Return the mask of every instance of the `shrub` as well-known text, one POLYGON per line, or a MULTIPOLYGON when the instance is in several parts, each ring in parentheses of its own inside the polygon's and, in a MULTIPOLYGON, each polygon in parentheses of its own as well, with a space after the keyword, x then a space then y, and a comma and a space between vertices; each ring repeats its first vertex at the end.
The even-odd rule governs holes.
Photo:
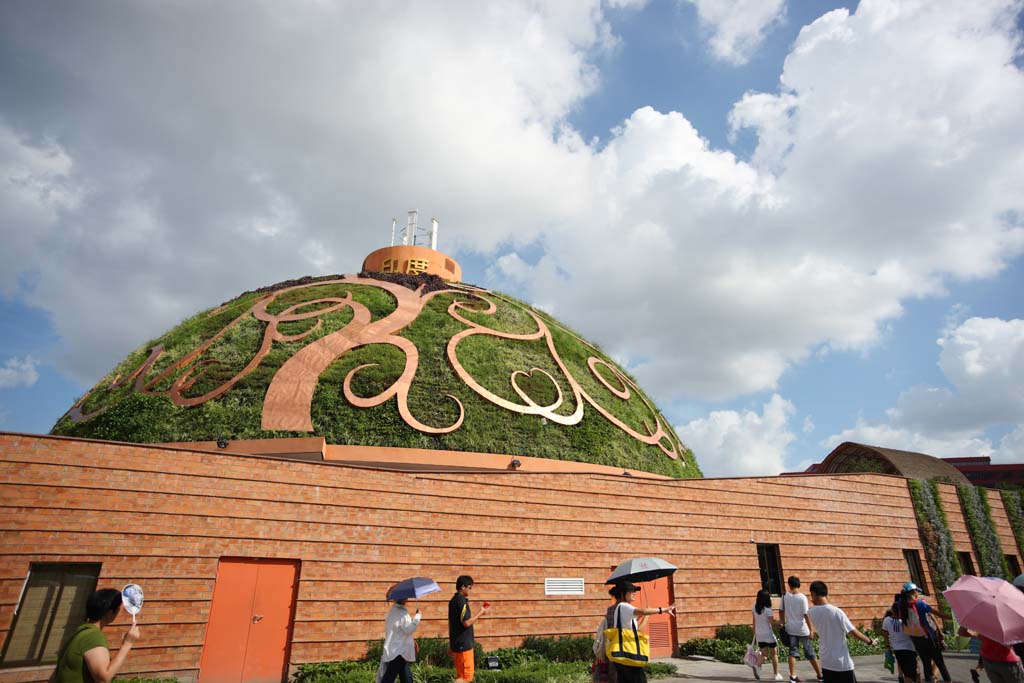
POLYGON ((874 647, 859 640, 848 636, 848 644, 851 655, 857 656, 883 653, 885 649, 884 640, 879 633, 870 629, 860 628, 861 632, 865 635, 872 638, 877 638, 878 645, 874 647))
POLYGON ((455 678, 455 672, 453 668, 440 667, 427 664, 418 663, 412 667, 413 679, 414 683, 451 683, 455 678))
POLYGON ((565 662, 557 663, 542 661, 537 661, 518 667, 497 671, 477 670, 474 680, 480 683, 586 683, 590 678, 589 664, 582 662, 565 662))
POLYGON ((671 676, 677 673, 677 667, 672 664, 655 662, 648 664, 645 668, 648 678, 661 678, 671 676))
POLYGON ((374 683, 377 666, 376 662, 362 661, 333 661, 329 662, 308 663, 299 665, 293 679, 295 683, 374 683))
POLYGON ((375 662, 379 662, 383 653, 383 639, 375 639, 367 642, 367 651, 363 657, 363 661, 375 662))
POLYGON ((537 653, 550 662, 569 662, 588 661, 592 658, 594 639, 590 636, 577 636, 557 638, 533 636, 528 636, 523 643, 522 648, 537 653))
POLYGON ((715 639, 740 642, 745 645, 753 641, 753 630, 751 626, 746 624, 736 625, 726 624, 717 629, 715 635, 715 639))
POLYGON ((680 643, 680 653, 681 657, 701 656, 710 657, 728 663, 742 663, 745 652, 746 644, 730 640, 722 640, 702 638, 696 638, 680 643))
POLYGON ((533 662, 545 661, 543 656, 539 653, 533 650, 523 648, 509 647, 486 652, 486 656, 496 656, 498 659, 503 669, 507 669, 516 667, 520 667, 533 662))
POLYGON ((437 667, 450 668, 455 666, 448 649, 449 644, 447 638, 418 638, 417 641, 418 648, 417 659, 419 663, 437 667))

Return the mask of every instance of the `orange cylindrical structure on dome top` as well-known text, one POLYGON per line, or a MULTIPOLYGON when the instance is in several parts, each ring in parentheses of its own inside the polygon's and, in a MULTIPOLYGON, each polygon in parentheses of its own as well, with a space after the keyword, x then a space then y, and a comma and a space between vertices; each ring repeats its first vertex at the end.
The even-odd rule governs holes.
POLYGON ((365 258, 362 267, 362 271, 418 274, 423 273, 434 274, 448 281, 457 282, 461 281, 461 266, 454 259, 439 251, 422 246, 396 245, 375 250, 365 258))

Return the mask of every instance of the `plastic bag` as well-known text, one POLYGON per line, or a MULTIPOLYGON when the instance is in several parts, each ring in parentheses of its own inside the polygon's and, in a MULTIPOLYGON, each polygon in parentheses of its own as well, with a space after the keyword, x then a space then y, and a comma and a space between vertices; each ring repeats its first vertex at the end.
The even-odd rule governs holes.
POLYGON ((895 665, 895 658, 892 650, 887 649, 885 652, 883 665, 885 669, 889 671, 890 673, 894 673, 895 665))

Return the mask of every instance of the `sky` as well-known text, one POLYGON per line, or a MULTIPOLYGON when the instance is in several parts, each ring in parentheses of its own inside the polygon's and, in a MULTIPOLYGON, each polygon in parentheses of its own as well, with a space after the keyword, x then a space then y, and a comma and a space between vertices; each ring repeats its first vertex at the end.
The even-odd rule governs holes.
POLYGON ((1024 462, 1024 23, 1021 2, 998 1, 596 0, 337 3, 324 0, 135 3, 7 0, 0 13, 0 431, 47 432, 74 401, 131 350, 200 310, 262 285, 304 275, 356 272, 365 254, 389 242, 391 220, 414 208, 440 220, 439 248, 460 260, 465 281, 514 294, 548 311, 595 342, 627 368, 659 405, 708 476, 750 476, 805 469, 845 440, 947 456, 990 456, 993 462, 1024 462))

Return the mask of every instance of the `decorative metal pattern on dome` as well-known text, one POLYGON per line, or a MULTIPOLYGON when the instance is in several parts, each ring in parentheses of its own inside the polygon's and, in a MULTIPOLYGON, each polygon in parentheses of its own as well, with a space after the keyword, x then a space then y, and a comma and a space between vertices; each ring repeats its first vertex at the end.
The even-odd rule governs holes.
MULTIPOLYGON (((228 393, 233 387, 258 368, 276 343, 300 342, 321 330, 324 316, 350 309, 351 317, 343 327, 322 336, 300 348, 273 373, 262 406, 261 429, 300 432, 314 431, 310 408, 320 377, 331 364, 359 347, 378 344, 390 345, 404 354, 404 368, 399 377, 373 396, 360 396, 352 391, 353 380, 374 363, 363 363, 348 371, 341 390, 349 404, 364 409, 395 399, 403 422, 424 434, 446 434, 461 429, 467 415, 460 399, 448 393, 459 415, 448 425, 432 426, 419 421, 409 408, 408 395, 416 379, 420 351, 414 343, 398 334, 415 320, 431 300, 444 293, 458 296, 447 308, 447 314, 467 327, 447 340, 446 359, 461 381, 485 401, 518 414, 536 416, 559 425, 576 425, 584 419, 585 404, 632 439, 658 448, 669 458, 678 459, 683 449, 656 410, 624 373, 597 355, 595 347, 558 324, 544 320, 536 312, 497 293, 455 283, 430 292, 377 278, 348 275, 337 278, 287 286, 268 292, 212 336, 157 373, 155 368, 165 348, 159 344, 150 349, 147 358, 126 376, 97 391, 111 392, 132 382, 134 393, 164 396, 181 408, 199 406, 228 393), (459 360, 459 346, 472 336, 515 342, 543 341, 549 357, 569 388, 565 392, 551 372, 534 366, 512 371, 506 380, 519 401, 509 400, 486 388, 459 360), (641 421, 642 431, 630 426, 587 392, 558 353, 550 325, 581 343, 592 353, 585 362, 594 380, 619 402, 639 397, 651 417, 641 421), (259 346, 242 369, 197 396, 188 392, 209 385, 208 373, 214 371, 219 361, 203 357, 216 343, 252 317, 265 324, 259 346), (284 296, 310 288, 347 285, 379 288, 393 296, 397 304, 389 314, 374 320, 369 309, 347 292, 342 296, 303 299, 276 312, 284 296), (493 329, 465 315, 492 316, 498 311, 497 302, 526 314, 536 327, 532 332, 516 333, 493 329), (524 386, 537 374, 547 378, 555 390, 555 399, 541 405, 524 386), (310 328, 294 334, 282 329, 315 319, 310 328)), ((74 424, 90 420, 110 408, 108 404, 86 413, 87 393, 66 415, 74 424)))

